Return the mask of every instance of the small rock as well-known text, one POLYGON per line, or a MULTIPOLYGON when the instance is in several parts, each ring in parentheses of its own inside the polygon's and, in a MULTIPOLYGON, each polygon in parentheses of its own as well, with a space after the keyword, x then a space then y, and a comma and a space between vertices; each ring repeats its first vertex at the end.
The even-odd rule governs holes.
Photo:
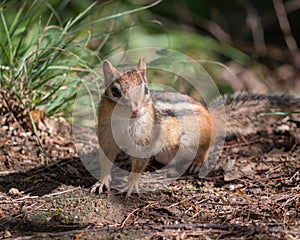
POLYGON ((12 237, 12 235, 10 231, 6 230, 4 234, 4 238, 8 238, 12 237))
POLYGON ((20 193, 20 191, 16 188, 11 188, 8 192, 9 194, 14 195, 19 195, 20 193))

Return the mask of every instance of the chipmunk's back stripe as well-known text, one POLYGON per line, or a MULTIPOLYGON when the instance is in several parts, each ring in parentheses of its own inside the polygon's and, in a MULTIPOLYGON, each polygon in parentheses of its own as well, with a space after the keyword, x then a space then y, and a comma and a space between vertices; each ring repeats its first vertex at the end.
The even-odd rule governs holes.
POLYGON ((182 101, 183 102, 178 101, 177 103, 173 103, 157 100, 154 102, 154 106, 158 113, 160 113, 162 116, 166 116, 179 118, 185 116, 191 116, 201 114, 205 108, 205 107, 198 103, 182 101))
POLYGON ((167 116, 172 117, 179 118, 185 116, 190 116, 197 115, 203 113, 203 110, 207 108, 204 106, 190 97, 186 95, 176 92, 169 92, 151 91, 151 95, 153 100, 154 106, 158 113, 165 117, 167 116))
POLYGON ((155 91, 151 91, 151 95, 154 102, 169 103, 173 104, 180 103, 198 104, 200 103, 196 101, 190 97, 186 95, 177 92, 165 91, 167 92, 155 91))
POLYGON ((180 118, 184 116, 195 116, 201 113, 201 112, 198 108, 197 111, 193 110, 182 110, 176 111, 169 109, 161 109, 163 110, 159 111, 160 114, 165 117, 171 117, 180 118))

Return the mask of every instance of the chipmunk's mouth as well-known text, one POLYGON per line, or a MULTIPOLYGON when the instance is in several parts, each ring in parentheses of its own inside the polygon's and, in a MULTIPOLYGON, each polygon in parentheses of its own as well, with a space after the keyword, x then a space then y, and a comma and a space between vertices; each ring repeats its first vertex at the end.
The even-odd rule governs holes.
POLYGON ((141 108, 140 110, 136 110, 132 111, 130 118, 131 119, 137 119, 144 115, 145 114, 145 110, 144 112, 141 108))

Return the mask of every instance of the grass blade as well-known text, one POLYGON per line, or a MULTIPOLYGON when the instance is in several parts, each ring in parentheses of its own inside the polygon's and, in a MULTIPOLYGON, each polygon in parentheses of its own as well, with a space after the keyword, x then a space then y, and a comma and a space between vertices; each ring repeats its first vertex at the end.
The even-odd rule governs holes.
POLYGON ((262 113, 258 115, 258 117, 267 116, 284 116, 284 117, 294 114, 300 114, 300 112, 294 111, 296 112, 274 112, 262 113))
POLYGON ((6 20, 3 13, 3 9, 1 7, 0 11, 0 15, 1 19, 4 29, 6 37, 7 45, 8 43, 8 52, 6 52, 6 56, 7 55, 10 66, 12 66, 13 65, 13 61, 12 56, 13 56, 12 51, 12 46, 10 34, 8 28, 6 21, 6 20))
POLYGON ((89 22, 89 23, 77 28, 76 31, 80 31, 80 30, 88 28, 92 25, 98 23, 113 19, 117 18, 130 14, 134 13, 151 8, 159 4, 163 0, 158 0, 154 2, 145 6, 133 9, 119 13, 118 13, 101 18, 100 19, 89 22))

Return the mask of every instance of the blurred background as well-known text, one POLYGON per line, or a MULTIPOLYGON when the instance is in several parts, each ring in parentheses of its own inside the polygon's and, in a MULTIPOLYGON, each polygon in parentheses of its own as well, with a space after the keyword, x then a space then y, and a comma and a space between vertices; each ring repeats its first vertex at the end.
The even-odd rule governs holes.
POLYGON ((28 109, 43 108, 47 115, 70 115, 70 105, 75 98, 78 90, 87 75, 105 59, 119 52, 142 47, 164 47, 180 51, 196 60, 206 69, 216 82, 221 93, 230 93, 244 90, 262 93, 298 94, 300 87, 300 56, 299 52, 300 30, 300 0, 235 0, 231 1, 211 0, 167 0, 163 1, 143 0, 112 1, 72 0, 39 0, 30 2, 23 0, 12 0, 0 2, 0 87, 12 90, 28 109))

